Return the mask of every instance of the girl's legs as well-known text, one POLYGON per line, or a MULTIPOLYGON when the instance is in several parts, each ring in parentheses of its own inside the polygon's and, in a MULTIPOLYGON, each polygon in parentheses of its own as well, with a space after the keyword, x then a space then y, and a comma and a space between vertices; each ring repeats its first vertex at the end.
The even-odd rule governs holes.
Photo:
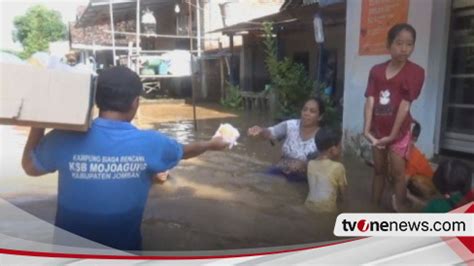
POLYGON ((384 188, 385 186, 385 182, 387 174, 388 165, 387 150, 386 148, 378 148, 374 146, 372 148, 373 152, 374 166, 374 174, 372 186, 372 202, 380 206, 384 188))
POLYGON ((408 204, 407 199, 407 183, 405 175, 405 167, 406 163, 405 158, 402 157, 397 153, 391 150, 389 151, 390 165, 391 165, 390 169, 390 173, 394 180, 394 188, 396 200, 397 207, 401 210, 406 209, 408 204))

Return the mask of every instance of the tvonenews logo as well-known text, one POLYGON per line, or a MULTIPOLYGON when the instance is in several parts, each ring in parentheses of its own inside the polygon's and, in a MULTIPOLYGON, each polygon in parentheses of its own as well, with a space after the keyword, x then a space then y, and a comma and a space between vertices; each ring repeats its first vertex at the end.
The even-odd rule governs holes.
POLYGON ((357 214, 351 213, 340 214, 337 218, 334 230, 335 236, 474 236, 474 214, 422 214, 424 213, 417 214, 413 213, 407 214, 402 213, 392 214, 385 214, 361 213, 357 214))

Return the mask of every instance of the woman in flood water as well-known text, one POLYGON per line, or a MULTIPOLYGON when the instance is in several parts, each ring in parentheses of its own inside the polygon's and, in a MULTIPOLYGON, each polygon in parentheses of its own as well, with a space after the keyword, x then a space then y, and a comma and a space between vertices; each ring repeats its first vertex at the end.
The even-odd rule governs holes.
POLYGON ((314 139, 315 133, 319 130, 321 121, 325 108, 323 101, 319 98, 311 98, 306 102, 301 111, 301 115, 300 119, 293 119, 284 121, 274 126, 267 128, 258 126, 254 126, 248 129, 248 135, 252 137, 260 137, 267 140, 284 140, 281 159, 271 171, 273 173, 282 174, 292 181, 302 181, 306 180, 306 176, 308 156, 317 152, 317 148, 314 139))

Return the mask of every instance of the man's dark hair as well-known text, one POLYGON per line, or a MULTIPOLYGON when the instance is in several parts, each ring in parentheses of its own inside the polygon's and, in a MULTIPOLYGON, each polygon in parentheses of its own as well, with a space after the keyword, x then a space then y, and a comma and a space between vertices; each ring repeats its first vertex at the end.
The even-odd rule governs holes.
POLYGON ((98 77, 96 95, 95 99, 98 107, 101 111, 107 111, 128 112, 130 109, 135 98, 141 94, 143 87, 142 83, 138 75, 127 67, 119 66, 107 69, 101 72, 98 77))
POLYGON ((387 37, 387 43, 389 47, 392 45, 395 39, 400 32, 404 30, 410 32, 413 38, 414 42, 416 41, 416 31, 412 25, 405 23, 401 23, 393 26, 392 26, 388 32, 387 37))
POLYGON ((433 176, 433 182, 438 191, 443 194, 447 194, 457 192, 461 192, 464 196, 471 191, 472 175, 472 169, 465 163, 459 160, 454 159, 450 159, 441 162, 435 172, 433 176))
POLYGON ((342 133, 338 130, 333 129, 328 127, 324 127, 319 129, 315 136, 315 143, 317 148, 319 152, 323 152, 328 150, 329 149, 334 146, 337 146, 341 141, 342 137, 342 133))

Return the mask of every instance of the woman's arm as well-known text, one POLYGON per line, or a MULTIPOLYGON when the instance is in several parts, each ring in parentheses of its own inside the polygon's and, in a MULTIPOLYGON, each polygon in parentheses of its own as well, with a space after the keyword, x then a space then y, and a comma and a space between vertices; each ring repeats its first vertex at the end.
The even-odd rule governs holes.
POLYGON ((254 126, 248 129, 248 135, 253 137, 257 137, 259 136, 265 139, 272 139, 272 135, 269 129, 258 126, 254 126))

